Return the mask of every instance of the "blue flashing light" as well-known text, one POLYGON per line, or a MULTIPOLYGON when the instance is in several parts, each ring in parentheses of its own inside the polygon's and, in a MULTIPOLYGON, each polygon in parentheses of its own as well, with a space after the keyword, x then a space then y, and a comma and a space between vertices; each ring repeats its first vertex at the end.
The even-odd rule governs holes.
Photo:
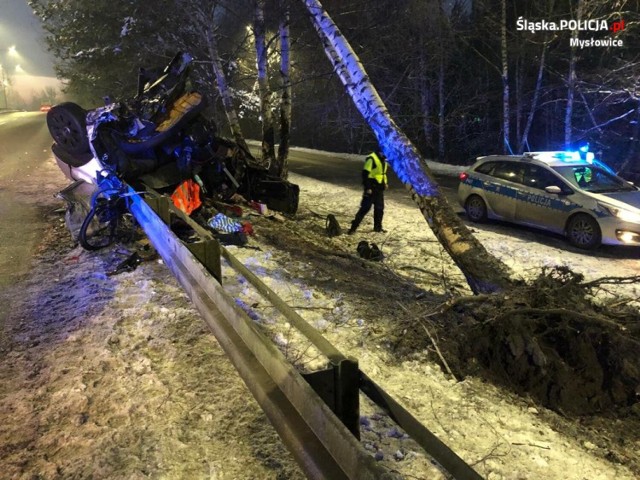
POLYGON ((558 159, 564 161, 577 161, 581 160, 580 153, 577 151, 566 151, 562 152, 555 152, 552 156, 552 158, 558 159))
MULTIPOLYGON (((574 161, 579 161, 583 158, 581 155, 580 151, 550 151, 546 152, 530 152, 537 158, 543 161, 547 161, 558 160, 569 162, 574 161)), ((593 153, 587 153, 587 157, 593 157, 593 153)))
POLYGON ((579 149, 579 151, 583 153, 587 153, 589 150, 589 145, 587 144, 582 146, 579 149))
POLYGON ((595 158, 595 154, 588 151, 588 145, 582 147, 577 151, 554 151, 532 152, 527 152, 527 155, 532 156, 540 160, 549 162, 555 160, 559 160, 564 162, 583 161, 600 168, 616 176, 616 172, 604 162, 595 158))

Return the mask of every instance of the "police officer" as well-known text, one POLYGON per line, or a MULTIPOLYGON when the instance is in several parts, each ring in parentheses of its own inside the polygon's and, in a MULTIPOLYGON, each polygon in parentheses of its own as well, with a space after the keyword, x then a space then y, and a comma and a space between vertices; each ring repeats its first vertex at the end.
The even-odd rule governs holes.
POLYGON ((382 228, 382 224, 384 209, 384 191, 387 187, 387 164, 386 157, 380 151, 376 151, 369 154, 366 158, 362 173, 362 178, 364 190, 360 207, 354 219, 351 224, 348 234, 354 234, 359 225, 365 216, 370 210, 373 204, 374 210, 374 232, 387 232, 382 228))

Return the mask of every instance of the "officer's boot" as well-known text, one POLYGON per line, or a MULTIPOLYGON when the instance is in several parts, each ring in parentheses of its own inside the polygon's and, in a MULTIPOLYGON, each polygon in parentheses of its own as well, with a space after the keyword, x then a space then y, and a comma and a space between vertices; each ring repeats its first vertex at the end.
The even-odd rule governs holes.
POLYGON ((385 233, 387 231, 382 228, 382 224, 383 212, 382 212, 378 210, 374 211, 374 232, 378 232, 385 233))
POLYGON ((358 216, 358 214, 357 213, 355 218, 351 223, 351 224, 350 228, 348 232, 349 235, 353 235, 356 231, 363 218, 362 216, 358 216))

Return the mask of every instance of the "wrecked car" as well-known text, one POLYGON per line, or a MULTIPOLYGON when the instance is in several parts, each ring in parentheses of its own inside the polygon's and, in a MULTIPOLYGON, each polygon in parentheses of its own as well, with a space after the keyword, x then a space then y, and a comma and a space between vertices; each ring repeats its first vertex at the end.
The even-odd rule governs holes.
POLYGON ((73 182, 58 195, 67 201, 67 224, 72 234, 87 249, 97 249, 104 245, 88 243, 86 236, 91 224, 102 223, 112 230, 127 208, 118 194, 115 178, 133 186, 144 185, 163 193, 171 194, 175 204, 188 214, 199 205, 181 205, 179 199, 182 188, 195 188, 201 197, 225 200, 237 194, 247 200, 265 204, 269 209, 291 214, 297 211, 299 190, 297 185, 268 174, 268 166, 253 157, 246 148, 233 141, 218 135, 215 123, 204 115, 207 99, 201 93, 188 89, 192 56, 181 52, 176 55, 166 67, 146 70, 140 68, 137 93, 134 97, 114 102, 105 99, 105 106, 87 111, 75 103, 67 102, 53 106, 47 113, 47 124, 53 140, 52 151, 61 170, 73 182))

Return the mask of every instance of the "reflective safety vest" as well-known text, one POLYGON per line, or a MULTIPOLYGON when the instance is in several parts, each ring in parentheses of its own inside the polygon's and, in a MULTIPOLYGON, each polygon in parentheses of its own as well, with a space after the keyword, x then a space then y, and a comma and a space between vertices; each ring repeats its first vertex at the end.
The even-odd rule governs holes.
POLYGON ((368 172, 368 178, 375 180, 377 183, 387 185, 387 175, 386 175, 388 166, 387 162, 380 159, 376 153, 372 153, 367 156, 363 169, 368 172))
POLYGON ((171 196, 172 201, 177 208, 189 215, 195 210, 201 206, 202 204, 200 197, 200 186, 193 180, 189 179, 181 183, 175 190, 171 196))

